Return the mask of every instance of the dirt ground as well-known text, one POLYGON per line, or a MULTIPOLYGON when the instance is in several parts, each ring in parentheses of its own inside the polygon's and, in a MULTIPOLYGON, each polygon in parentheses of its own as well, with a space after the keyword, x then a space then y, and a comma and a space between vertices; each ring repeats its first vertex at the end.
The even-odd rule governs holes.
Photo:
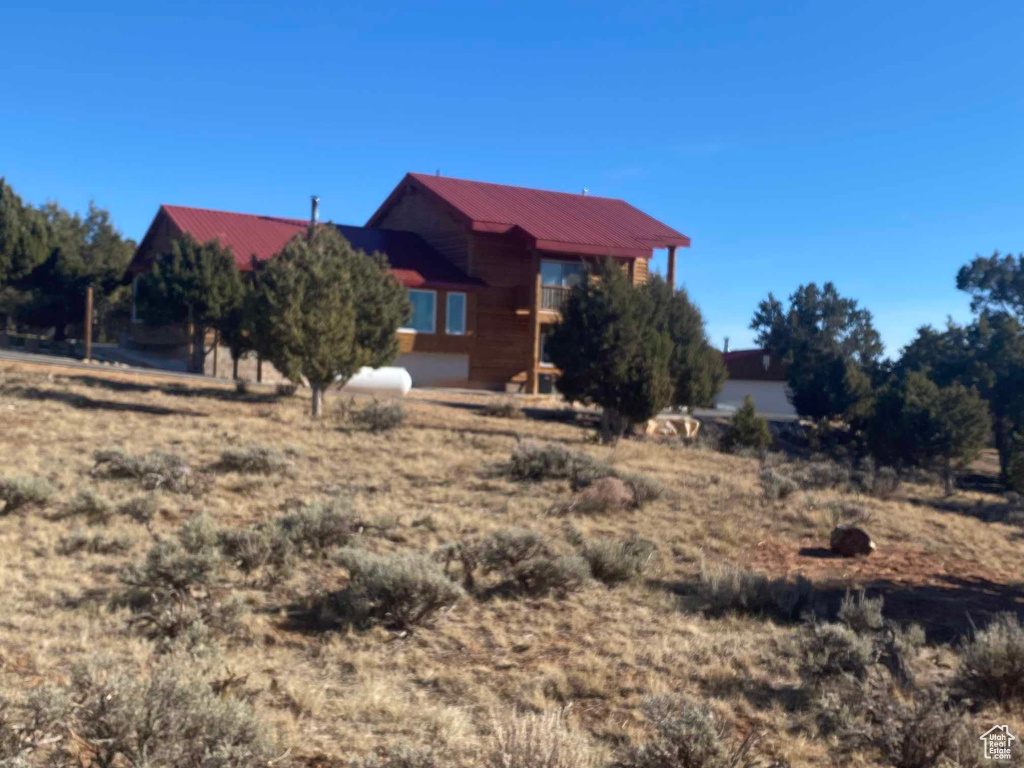
MULTIPOLYGON (((973 625, 982 626, 999 611, 1024 612, 1024 536, 1021 529, 985 513, 1002 500, 986 490, 969 490, 947 500, 938 486, 905 484, 888 500, 831 491, 799 492, 781 502, 764 502, 757 460, 684 445, 678 440, 625 440, 612 449, 595 444, 592 432, 567 420, 491 417, 476 408, 499 397, 420 392, 405 400, 406 421, 392 432, 372 433, 354 428, 340 417, 340 397, 327 399, 328 418, 311 423, 305 396, 277 398, 270 389, 241 394, 214 382, 197 386, 133 374, 52 369, 0 362, 0 477, 42 477, 58 490, 44 507, 0 517, 0 573, 7 601, 0 622, 0 692, 19 693, 49 681, 67 681, 72 665, 105 655, 141 672, 161 662, 153 642, 130 630, 126 609, 115 604, 123 569, 144 557, 155 538, 173 536, 183 523, 203 511, 225 529, 273 519, 299 503, 345 496, 363 518, 382 523, 363 534, 360 546, 378 552, 433 552, 441 545, 512 527, 543 532, 559 551, 571 552, 575 532, 591 539, 637 533, 658 543, 660 566, 642 580, 609 589, 596 581, 566 598, 464 600, 412 633, 376 629, 327 633, 298 630, 287 613, 316 580, 342 583, 345 574, 326 563, 303 563, 287 582, 271 588, 234 571, 221 585, 246 603, 245 632, 222 640, 209 674, 236 680, 296 760, 305 765, 347 766, 352 759, 389 752, 396 744, 446 744, 454 765, 474 766, 494 719, 564 707, 606 755, 646 735, 640 704, 650 694, 684 694, 708 701, 739 735, 763 730, 765 751, 796 766, 831 765, 834 745, 806 727, 795 644, 801 626, 746 615, 707 616, 679 599, 698 578, 702 562, 742 566, 777 576, 805 575, 835 602, 851 586, 884 596, 886 617, 924 626, 938 676, 952 670, 954 646, 973 625), (565 446, 658 480, 667 492, 643 508, 596 516, 549 514, 573 495, 564 479, 522 484, 502 470, 512 450, 524 441, 565 446), (200 496, 158 492, 159 513, 150 530, 120 516, 100 527, 60 514, 76 493, 88 488, 116 505, 143 493, 136 482, 93 475, 95 451, 112 448, 140 455, 156 449, 177 454, 208 475, 211 488, 200 496), (857 505, 866 511, 879 550, 869 558, 834 559, 827 550, 832 502, 857 505), (283 473, 213 472, 223 450, 257 444, 285 451, 293 465, 283 473), (57 554, 71 530, 128 539, 128 550, 114 554, 57 554)), ((1018 733, 1024 726, 1023 713, 992 712, 1018 733)), ((869 753, 840 764, 876 765, 869 753)))

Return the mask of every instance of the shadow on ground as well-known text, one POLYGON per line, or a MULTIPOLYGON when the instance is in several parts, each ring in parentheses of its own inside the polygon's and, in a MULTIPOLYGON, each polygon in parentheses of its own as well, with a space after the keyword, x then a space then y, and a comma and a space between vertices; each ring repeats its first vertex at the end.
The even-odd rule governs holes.
POLYGON ((146 404, 122 402, 102 399, 96 399, 80 394, 69 392, 28 388, 19 388, 12 391, 15 396, 30 400, 60 402, 74 408, 86 410, 105 410, 115 412, 131 412, 156 416, 182 416, 207 417, 206 413, 189 409, 178 409, 146 404))

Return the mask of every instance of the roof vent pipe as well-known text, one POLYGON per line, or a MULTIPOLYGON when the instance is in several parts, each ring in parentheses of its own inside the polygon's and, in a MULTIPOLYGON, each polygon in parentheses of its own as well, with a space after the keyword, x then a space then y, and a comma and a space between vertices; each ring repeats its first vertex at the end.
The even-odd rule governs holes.
POLYGON ((729 338, 727 335, 724 339, 724 346, 723 353, 728 353, 729 351, 729 338))
POLYGON ((320 198, 314 194, 311 198, 311 206, 310 225, 317 225, 319 218, 319 206, 320 198))
POLYGON ((584 187, 582 190, 582 194, 583 196, 587 196, 589 193, 589 192, 588 188, 584 187))

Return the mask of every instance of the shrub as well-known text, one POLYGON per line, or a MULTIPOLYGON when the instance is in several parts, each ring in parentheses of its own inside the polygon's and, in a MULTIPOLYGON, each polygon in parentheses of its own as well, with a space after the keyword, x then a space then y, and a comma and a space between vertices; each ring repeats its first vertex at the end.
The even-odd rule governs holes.
POLYGON ((241 378, 235 379, 235 390, 237 395, 247 395, 250 391, 250 383, 247 379, 241 378))
POLYGON ((849 489, 851 480, 851 473, 850 468, 832 461, 811 461, 796 464, 792 466, 791 471, 792 476, 803 490, 849 489))
POLYGON ((734 611, 741 613, 766 614, 787 620, 795 620, 806 612, 815 613, 817 609, 817 595, 810 581, 799 575, 794 582, 783 579, 770 579, 761 573, 721 566, 711 567, 702 562, 697 592, 705 610, 715 613, 734 611))
POLYGON ((502 418, 519 419, 525 416, 519 404, 511 400, 504 400, 497 402, 491 402, 484 405, 482 413, 487 416, 502 418))
POLYGON ((600 757, 584 734, 569 725, 561 711, 556 710, 542 714, 530 714, 492 721, 493 734, 484 749, 483 764, 488 768, 599 768, 602 764, 600 757))
POLYGON ((854 594, 847 590, 838 612, 838 619, 856 633, 863 633, 880 630, 884 626, 883 606, 885 597, 867 598, 863 589, 854 594))
POLYGON ((78 492, 67 504, 63 512, 64 517, 85 517, 90 524, 107 524, 114 513, 114 506, 109 500, 89 489, 85 489, 78 492))
POLYGON ((589 455, 572 452, 559 446, 550 445, 540 446, 528 443, 519 443, 512 452, 509 464, 509 473, 514 479, 538 481, 548 479, 569 478, 574 462, 579 461, 581 456, 586 456, 587 461, 592 459, 589 455))
POLYGON ((759 479, 766 500, 771 501, 784 500, 797 491, 800 487, 794 480, 771 467, 763 467, 760 473, 759 479))
MULTIPOLYGON (((268 765, 278 755, 266 736, 267 730, 246 702, 218 696, 209 685, 195 678, 184 669, 160 665, 148 679, 140 680, 114 669, 75 669, 69 693, 76 706, 68 711, 68 727, 90 746, 90 764, 101 766, 127 765, 172 766, 179 768, 253 768, 268 765)), ((53 765, 78 765, 77 749, 70 740, 62 740, 56 755, 65 761, 52 760, 53 765)))
POLYGON ((137 496, 121 504, 117 509, 117 513, 148 527, 159 511, 159 502, 156 496, 152 494, 148 494, 143 496, 137 496))
POLYGON ((730 738, 728 726, 720 721, 709 706, 689 700, 664 697, 655 697, 646 699, 642 707, 654 731, 653 737, 645 743, 628 749, 615 766, 623 768, 733 768, 737 766, 754 766, 758 738, 753 735, 738 743, 730 738))
POLYGON ((291 541, 277 531, 264 527, 226 531, 220 531, 219 542, 222 554, 245 574, 249 575, 261 568, 270 567, 280 578, 290 573, 294 557, 295 549, 291 541))
POLYGON ((405 418, 405 412, 402 406, 397 403, 382 402, 373 400, 359 409, 352 409, 349 414, 349 420, 357 426, 371 432, 381 432, 393 430, 401 426, 405 418))
POLYGON ((208 480, 192 470, 187 462, 179 456, 155 450, 144 456, 133 456, 119 449, 99 451, 95 455, 95 465, 91 473, 108 477, 136 479, 148 490, 165 489, 177 493, 188 493, 198 495, 208 489, 208 480))
POLYGON ((277 522, 281 534, 300 551, 316 555, 323 555, 332 549, 347 545, 359 528, 359 522, 348 505, 340 500, 329 502, 316 502, 303 505, 296 513, 280 518, 277 522))
POLYGON ((664 486, 656 480, 645 475, 637 473, 626 473, 619 476, 630 490, 633 496, 633 503, 636 508, 641 508, 646 504, 659 498, 664 494, 664 486))
POLYGON ((320 623, 328 626, 347 623, 359 626, 377 624, 400 629, 408 629, 425 622, 439 609, 454 604, 463 594, 462 590, 448 579, 437 563, 422 555, 405 553, 386 555, 378 555, 361 549, 347 548, 338 553, 338 563, 349 570, 350 582, 344 590, 319 595, 316 600, 320 623))
POLYGON ((584 544, 581 553, 588 564, 593 577, 610 586, 630 580, 642 574, 657 556, 658 550, 657 545, 635 534, 627 538, 617 540, 604 538, 591 543, 584 544))
MULTIPOLYGON (((927 689, 916 693, 907 701, 886 691, 877 692, 867 700, 868 744, 878 750, 886 761, 895 768, 930 768, 947 765, 957 768, 981 764, 978 758, 978 734, 968 729, 962 714, 949 705, 942 693, 927 689)), ((856 735, 856 740, 861 740, 864 736, 856 735)))
POLYGON ((743 404, 734 414, 729 425, 724 432, 719 442, 721 450, 732 452, 744 449, 759 451, 767 450, 772 445, 772 436, 766 419, 758 415, 751 397, 746 395, 743 404))
POLYGON ((811 626, 801 648, 801 671, 807 677, 816 681, 840 675, 849 675, 859 680, 864 680, 867 676, 868 669, 877 659, 872 638, 861 635, 846 625, 837 623, 822 623, 811 626))
POLYGON ((130 540, 123 536, 110 538, 103 534, 89 535, 81 531, 74 531, 67 536, 60 538, 55 548, 56 554, 68 556, 81 552, 104 555, 121 554, 130 550, 131 546, 130 540))
POLYGON ((271 447, 259 445, 254 445, 247 448, 233 448, 222 451, 217 467, 221 471, 232 471, 242 473, 274 474, 284 471, 291 466, 291 462, 286 458, 281 451, 271 447))
POLYGON ((1004 613, 998 616, 983 630, 979 631, 961 648, 961 659, 955 680, 956 687, 965 695, 980 701, 987 700, 1006 702, 1024 700, 1024 628, 1016 614, 1004 613))
POLYGON ((187 552, 177 540, 164 540, 157 543, 150 549, 142 563, 132 565, 122 573, 121 580, 129 589, 128 600, 130 604, 143 607, 171 596, 186 596, 192 588, 207 585, 218 564, 218 553, 207 549, 194 553, 187 552))
POLYGON ((178 534, 178 539, 185 552, 194 555, 214 551, 219 542, 219 533, 215 521, 208 513, 199 513, 190 518, 181 528, 178 534))
POLYGON ((43 505, 50 499, 54 492, 53 487, 46 481, 39 478, 23 477, 12 477, 10 478, 0 478, 0 502, 4 502, 3 514, 9 514, 21 508, 33 505, 43 505))
POLYGON ((403 745, 399 745, 385 757, 370 757, 358 763, 352 762, 350 768, 439 768, 443 765, 438 753, 433 749, 422 750, 403 745))
POLYGON ((489 591, 532 596, 540 596, 554 592, 562 595, 580 588, 590 575, 586 561, 577 556, 558 556, 552 553, 543 535, 533 531, 515 529, 496 532, 474 543, 455 546, 453 551, 444 550, 440 559, 451 559, 456 556, 462 561, 464 582, 469 590, 475 585, 475 571, 478 567, 484 575, 497 575, 498 581, 489 591))

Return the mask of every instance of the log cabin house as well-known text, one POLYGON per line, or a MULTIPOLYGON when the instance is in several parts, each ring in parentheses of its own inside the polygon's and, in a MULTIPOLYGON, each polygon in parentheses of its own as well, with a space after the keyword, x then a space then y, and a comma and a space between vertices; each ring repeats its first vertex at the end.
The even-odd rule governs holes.
MULTIPOLYGON (((543 352, 547 329, 558 320, 562 301, 589 264, 606 257, 619 261, 635 283, 646 281, 654 249, 668 249, 668 280, 674 284, 676 248, 690 246, 689 238, 621 200, 517 187, 412 173, 406 175, 363 227, 335 225, 356 249, 386 253, 396 278, 408 288, 413 311, 409 327, 400 329, 401 355, 395 363, 408 369, 416 386, 461 387, 534 393, 550 391, 556 373, 543 352)), ((134 277, 146 270, 154 257, 186 231, 199 241, 216 239, 233 250, 240 269, 250 269, 251 258, 270 259, 289 239, 306 231, 308 221, 162 205, 128 269, 134 277)), ((127 343, 137 348, 183 344, 185 331, 149 327, 135 321, 127 343)))

